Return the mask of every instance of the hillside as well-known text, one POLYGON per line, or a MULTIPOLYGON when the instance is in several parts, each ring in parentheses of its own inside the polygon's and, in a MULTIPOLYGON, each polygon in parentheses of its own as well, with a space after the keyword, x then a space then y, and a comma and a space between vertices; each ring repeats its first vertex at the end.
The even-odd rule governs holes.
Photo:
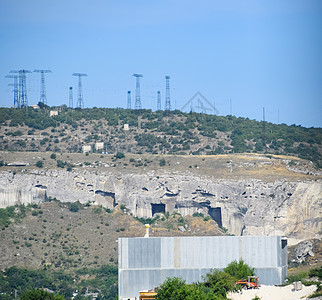
POLYGON ((310 160, 314 163, 316 168, 322 168, 322 128, 306 128, 294 125, 278 124, 280 125, 230 116, 221 116, 193 113, 186 114, 179 111, 164 112, 164 111, 112 109, 102 108, 96 108, 80 110, 70 109, 66 107, 52 108, 46 106, 42 109, 35 110, 30 108, 26 109, 0 108, 0 150, 21 151, 46 151, 75 153, 82 152, 82 146, 89 145, 93 152, 152 154, 199 155, 211 155, 237 153, 252 153, 284 155, 291 155, 310 160), (96 150, 94 145, 98 142, 104 142, 104 149, 96 150), (59 110, 59 115, 50 117, 49 110, 59 110), (129 130, 124 127, 125 123, 129 126, 129 130))
POLYGON ((153 219, 139 221, 129 214, 125 206, 119 206, 114 210, 107 210, 100 206, 93 206, 77 204, 65 203, 50 199, 40 205, 17 206, 9 219, 17 221, 6 222, 3 209, 0 220, 1 230, 0 236, 1 243, 0 250, 2 254, 0 258, 1 269, 12 266, 32 268, 43 268, 47 266, 57 270, 72 270, 87 267, 96 267, 105 264, 117 265, 117 237, 127 237, 144 236, 145 232, 144 223, 152 223, 149 236, 159 236, 196 235, 223 235, 224 233, 212 219, 197 216, 183 218, 178 214, 159 216, 153 219), (186 228, 185 232, 178 230, 179 225, 186 228))
MULTIPOLYGON (((192 113, 187 115, 178 111, 165 113, 145 110, 103 109, 98 108, 79 110, 45 107, 41 110, 0 108, 0 254, 1 273, 0 288, 13 298, 17 287, 19 296, 26 287, 48 287, 71 298, 73 291, 80 290, 84 297, 88 286, 90 292, 98 292, 106 299, 114 299, 117 292, 117 237, 144 236, 144 223, 151 223, 150 236, 203 235, 278 235, 287 236, 290 245, 309 239, 313 241, 314 258, 307 260, 314 265, 321 265, 322 133, 321 128, 304 128, 297 126, 278 125, 229 116, 223 117, 192 113), (58 116, 49 117, 49 111, 59 109, 58 116), (81 153, 84 145, 90 146, 91 153, 81 153), (94 149, 98 142, 104 143, 104 149, 94 149)), ((294 248, 290 247, 290 261, 297 267, 294 248)))
POLYGON ((297 242, 307 238, 315 238, 320 236, 320 206, 322 194, 321 172, 315 170, 310 162, 293 157, 272 155, 246 154, 234 154, 194 156, 188 155, 127 154, 119 155, 90 153, 91 154, 75 153, 28 152, 11 152, 1 151, 0 160, 4 162, 0 169, 0 207, 43 202, 51 198, 55 198, 62 202, 79 202, 83 204, 100 205, 113 210, 119 204, 126 206, 130 213, 138 217, 151 218, 157 213, 179 213, 184 216, 200 213, 208 215, 231 233, 237 235, 285 235, 297 242))
POLYGON ((8 295, 1 294, 0 299, 14 299, 16 291, 19 297, 26 289, 33 287, 40 288, 49 288, 64 295, 67 299, 71 299, 73 294, 76 290, 80 291, 77 299, 86 299, 86 290, 99 293, 101 298, 113 300, 117 294, 118 237, 127 237, 144 236, 145 230, 143 223, 151 223, 150 236, 221 235, 225 234, 213 220, 198 215, 184 218, 178 214, 166 214, 156 216, 152 219, 137 219, 130 215, 126 207, 121 205, 112 210, 105 209, 101 206, 82 205, 78 203, 62 203, 56 200, 49 199, 45 202, 40 204, 24 205, 0 209, 0 267, 0 291, 8 295))

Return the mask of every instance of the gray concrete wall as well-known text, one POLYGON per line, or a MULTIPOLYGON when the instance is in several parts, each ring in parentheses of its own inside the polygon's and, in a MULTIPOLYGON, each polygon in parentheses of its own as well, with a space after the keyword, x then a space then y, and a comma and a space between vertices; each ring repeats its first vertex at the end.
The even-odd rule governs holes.
POLYGON ((165 281, 167 277, 182 277, 188 283, 201 281, 203 276, 213 268, 222 269, 226 267, 230 262, 243 259, 246 263, 255 268, 256 275, 259 276, 260 283, 269 285, 282 284, 287 274, 287 247, 281 237, 265 236, 248 236, 234 237, 236 236, 212 237, 206 236, 204 237, 171 237, 149 238, 120 238, 118 242, 119 244, 119 299, 124 299, 133 298, 138 296, 139 291, 153 288, 158 286, 165 281))

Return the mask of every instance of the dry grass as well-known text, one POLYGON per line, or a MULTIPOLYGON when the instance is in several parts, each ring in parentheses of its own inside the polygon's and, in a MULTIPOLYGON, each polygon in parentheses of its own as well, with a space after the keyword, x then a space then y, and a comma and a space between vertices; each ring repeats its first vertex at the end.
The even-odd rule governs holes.
POLYGON ((321 179, 322 176, 310 175, 314 170, 308 161, 302 160, 295 157, 289 157, 273 155, 243 154, 234 154, 207 156, 179 155, 125 154, 125 158, 121 159, 115 159, 114 155, 106 154, 105 155, 92 153, 88 155, 77 153, 60 153, 56 154, 56 159, 50 159, 51 152, 0 152, 0 159, 7 163, 24 162, 29 165, 24 167, 2 166, 0 170, 9 170, 17 172, 24 170, 38 169, 35 165, 38 160, 42 160, 44 165, 43 170, 52 169, 62 169, 57 167, 57 159, 74 166, 73 170, 79 169, 95 172, 131 173, 135 174, 153 172, 178 174, 187 172, 199 176, 205 176, 222 179, 232 179, 236 180, 246 178, 254 178, 269 181, 284 179, 296 180, 321 179), (294 172, 287 169, 290 160, 297 161, 297 167, 301 172, 294 172), (165 166, 160 166, 160 159, 165 159, 166 163, 165 166))
MULTIPOLYGON (((25 218, 19 223, 15 223, 0 231, 0 265, 1 269, 12 266, 32 268, 41 268, 45 266, 55 269, 71 270, 82 267, 97 267, 104 264, 117 264, 117 238, 122 237, 143 237, 145 233, 144 225, 128 214, 117 207, 114 211, 108 213, 103 209, 99 213, 97 207, 85 207, 76 212, 70 212, 67 203, 54 202, 44 202, 37 208, 30 208, 25 218), (37 215, 33 215, 31 211, 42 211, 37 215)), ((185 232, 178 231, 178 216, 171 216, 164 221, 160 221, 150 229, 150 236, 170 236, 201 235, 218 235, 222 233, 214 221, 203 221, 201 217, 192 219, 198 219, 198 229, 195 225, 190 226, 192 217, 183 219, 190 229, 185 232)))

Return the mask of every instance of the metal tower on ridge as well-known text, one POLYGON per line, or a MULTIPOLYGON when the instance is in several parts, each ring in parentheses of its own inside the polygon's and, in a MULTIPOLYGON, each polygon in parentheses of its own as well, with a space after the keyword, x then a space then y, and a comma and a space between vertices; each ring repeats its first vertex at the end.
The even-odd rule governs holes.
POLYGON ((35 69, 34 72, 41 73, 41 83, 40 98, 40 102, 45 103, 43 104, 47 104, 47 100, 45 88, 45 75, 43 74, 48 73, 52 73, 52 71, 50 70, 41 70, 35 69))
POLYGON ((74 73, 71 75, 76 76, 78 76, 79 80, 78 81, 78 95, 77 104, 77 108, 83 108, 84 106, 83 96, 82 91, 82 84, 81 77, 86 76, 88 75, 84 73, 74 73))
POLYGON ((26 80, 26 75, 27 73, 31 73, 31 71, 27 70, 22 70, 16 71, 18 70, 13 70, 9 72, 12 73, 19 73, 19 101, 20 107, 27 107, 28 105, 27 93, 26 80))
POLYGON ((73 88, 71 87, 69 87, 69 107, 72 108, 73 108, 73 88))
POLYGON ((14 107, 18 107, 20 106, 19 103, 19 97, 18 80, 18 75, 6 75, 5 78, 13 78, 14 80, 13 84, 14 90, 13 89, 14 95, 14 107))
POLYGON ((143 76, 142 74, 133 74, 134 77, 136 77, 136 92, 135 105, 135 109, 141 109, 142 107, 141 103, 140 90, 140 77, 144 77, 143 76))
POLYGON ((171 110, 170 93, 170 84, 169 79, 170 81, 170 76, 165 76, 166 82, 166 92, 165 109, 166 111, 170 111, 171 110))
POLYGON ((157 110, 161 110, 161 92, 159 91, 157 91, 157 110))
POLYGON ((127 109, 131 109, 131 91, 128 91, 127 94, 127 109))

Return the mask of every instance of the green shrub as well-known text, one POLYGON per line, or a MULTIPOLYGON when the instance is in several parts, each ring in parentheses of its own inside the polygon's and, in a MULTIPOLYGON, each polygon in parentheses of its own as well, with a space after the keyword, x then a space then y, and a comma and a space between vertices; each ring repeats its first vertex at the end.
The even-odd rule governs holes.
POLYGON ((165 165, 166 163, 165 159, 163 157, 161 160, 160 158, 159 164, 161 167, 165 165))
POLYGON ((64 300, 65 298, 61 295, 56 295, 48 292, 42 289, 32 289, 22 294, 20 298, 22 300, 64 300))
POLYGON ((54 153, 53 152, 50 156, 51 159, 56 159, 56 154, 54 153))
POLYGON ((185 300, 187 296, 187 292, 186 285, 184 280, 180 278, 175 277, 173 278, 168 278, 159 288, 157 292, 156 300, 167 300, 165 299, 174 300, 185 300))
POLYGON ((202 213, 195 212, 195 214, 194 212, 192 216, 195 217, 204 217, 204 214, 202 213))
POLYGON ((57 160, 57 167, 64 168, 66 164, 67 163, 60 160, 57 160))
POLYGON ((309 276, 312 277, 318 277, 321 281, 322 279, 322 265, 321 267, 312 269, 309 272, 309 276))
POLYGON ((36 167, 41 168, 43 167, 43 161, 40 160, 36 162, 36 167))
POLYGON ((122 204, 121 203, 120 208, 123 212, 124 211, 126 210, 126 205, 122 204))
POLYGON ((151 225, 155 223, 159 218, 159 216, 157 216, 153 218, 143 218, 135 217, 135 219, 143 224, 149 224, 151 225))
POLYGON ((206 287, 211 289, 213 294, 214 294, 225 299, 227 295, 227 292, 232 291, 236 291, 240 289, 240 287, 236 287, 235 284, 235 278, 229 274, 218 270, 214 270, 203 277, 204 281, 203 285, 206 287))
POLYGON ((308 276, 307 272, 300 272, 302 273, 291 275, 290 275, 287 277, 288 281, 288 283, 292 283, 298 281, 303 281, 301 280, 308 276))
POLYGON ((72 212, 78 212, 79 208, 79 207, 78 203, 74 202, 75 203, 71 203, 69 207, 69 210, 72 212))
POLYGON ((120 152, 117 152, 117 154, 115 156, 116 159, 120 159, 125 158, 125 157, 124 153, 120 152))
POLYGON ((93 212, 97 214, 103 213, 102 212, 102 206, 97 206, 99 207, 94 207, 93 212))
POLYGON ((254 276, 254 268, 252 268, 246 264, 243 260, 238 261, 240 262, 234 261, 232 262, 223 270, 227 273, 236 278, 236 280, 246 279, 249 276, 254 276))

